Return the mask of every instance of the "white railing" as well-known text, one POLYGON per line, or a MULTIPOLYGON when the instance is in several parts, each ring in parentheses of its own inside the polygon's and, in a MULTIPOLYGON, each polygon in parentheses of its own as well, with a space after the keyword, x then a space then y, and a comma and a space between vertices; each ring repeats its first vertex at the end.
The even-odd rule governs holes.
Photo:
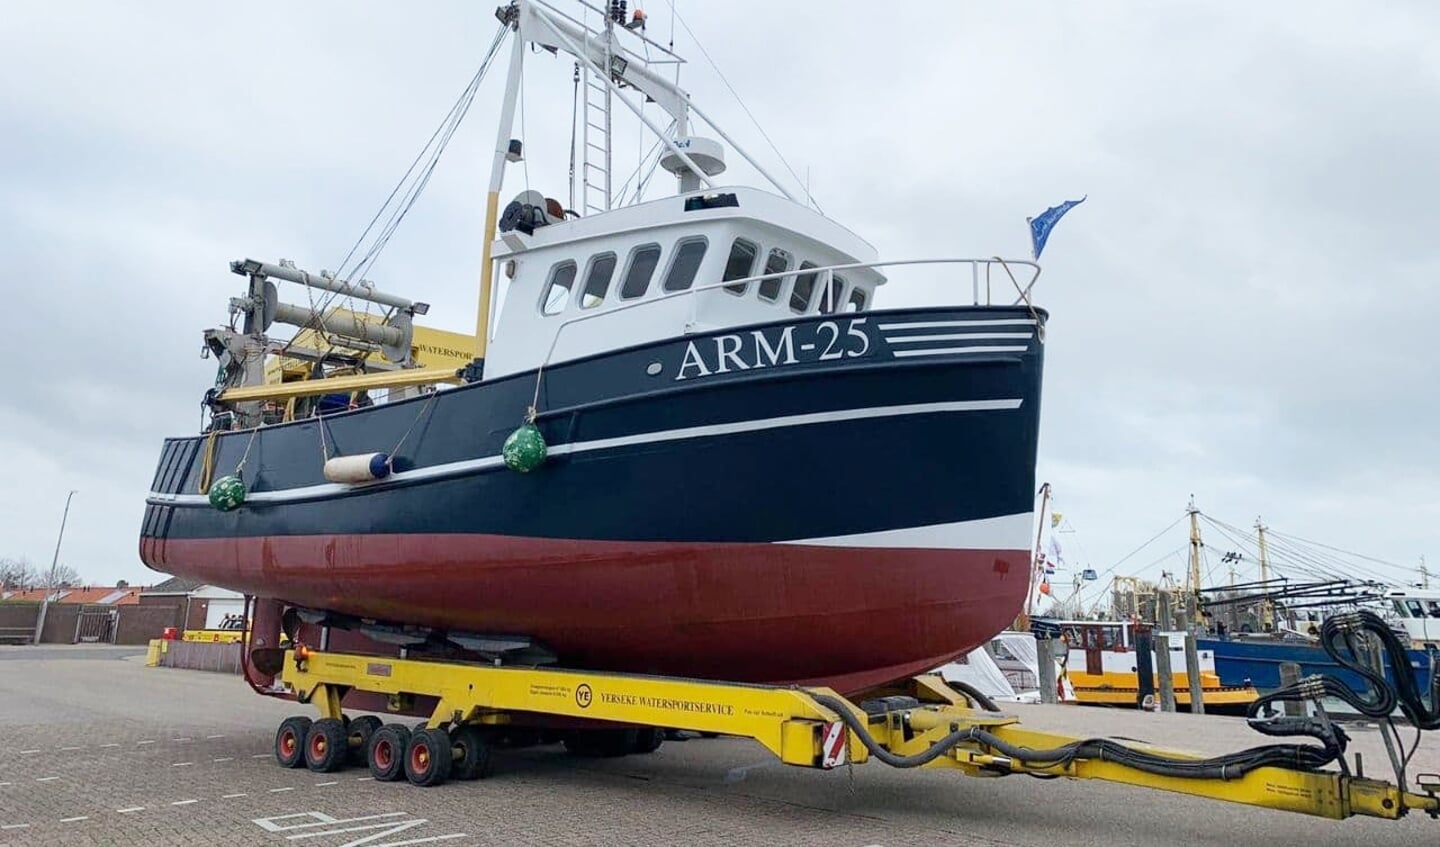
MULTIPOLYGON (((813 268, 796 269, 704 284, 673 292, 662 292, 660 296, 650 297, 566 318, 558 325, 539 367, 541 371, 550 364, 561 336, 570 326, 631 309, 655 304, 719 289, 744 286, 748 297, 750 283, 809 274, 817 275, 820 280, 817 287, 823 297, 828 295, 834 274, 844 271, 926 265, 968 265, 971 271, 972 305, 981 305, 981 268, 984 267, 984 305, 992 305, 993 278, 992 269, 999 266, 1017 295, 1011 306, 1024 304, 1033 311, 1030 294, 1041 272, 1041 267, 1035 262, 1027 260, 1009 260, 993 257, 986 259, 922 259, 852 263, 813 268), (1023 267, 1034 271, 1023 285, 1012 272, 1012 267, 1023 267)), ((697 301, 692 299, 688 325, 693 325, 698 318, 697 301)), ((836 312, 842 311, 841 304, 834 304, 836 312)), ((578 278, 572 285, 580 283, 578 278)))

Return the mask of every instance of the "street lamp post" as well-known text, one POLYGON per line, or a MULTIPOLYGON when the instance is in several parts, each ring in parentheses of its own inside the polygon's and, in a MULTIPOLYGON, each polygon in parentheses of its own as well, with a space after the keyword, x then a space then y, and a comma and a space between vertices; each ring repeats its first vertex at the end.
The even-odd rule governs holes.
POLYGON ((34 636, 34 643, 38 645, 40 643, 49 603, 50 597, 53 592, 55 574, 58 564, 58 558, 66 524, 71 500, 76 492, 75 490, 70 490, 67 496, 65 507, 50 570, 47 580, 46 589, 37 619, 34 636))

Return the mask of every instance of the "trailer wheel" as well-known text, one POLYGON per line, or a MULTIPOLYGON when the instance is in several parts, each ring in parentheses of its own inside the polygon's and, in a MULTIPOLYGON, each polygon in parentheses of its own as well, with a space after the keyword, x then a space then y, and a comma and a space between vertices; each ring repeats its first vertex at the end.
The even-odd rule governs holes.
POLYGON ((313 722, 306 736, 304 757, 306 766, 313 771, 323 773, 333 772, 341 768, 348 757, 348 738, 343 720, 332 718, 326 718, 313 722))
POLYGON ((665 739, 665 730, 653 727, 648 727, 637 730, 633 753, 646 754, 653 753, 661 747, 665 739))
POLYGON ((409 728, 399 724, 390 724, 381 727, 371 738, 367 751, 367 760, 371 774, 375 780, 385 782, 398 781, 405 776, 404 760, 410 736, 409 728))
POLYGON ((368 762, 368 753, 370 740, 383 724, 379 717, 367 715, 354 719, 348 723, 348 749, 350 762, 357 766, 366 766, 368 762))
POLYGON ((285 768, 299 768, 305 763, 305 741, 312 722, 310 718, 301 716, 286 718, 280 725, 275 738, 275 754, 278 764, 285 768))
POLYGON ((453 764, 453 754, 450 735, 442 730, 428 729, 411 735, 404 760, 406 776, 412 784, 424 787, 442 784, 449 775, 453 764))
POLYGON ((451 777, 460 780, 482 779, 488 775, 491 763, 491 747, 490 740, 486 732, 477 726, 467 724, 457 727, 451 735, 455 756, 452 767, 451 777))

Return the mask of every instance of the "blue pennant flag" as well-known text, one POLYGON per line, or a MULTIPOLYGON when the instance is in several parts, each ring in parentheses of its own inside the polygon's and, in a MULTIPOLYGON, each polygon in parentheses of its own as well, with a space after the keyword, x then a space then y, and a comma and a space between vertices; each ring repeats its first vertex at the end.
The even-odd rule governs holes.
POLYGON ((1054 227, 1063 216, 1072 208, 1084 202, 1088 194, 1079 200, 1067 201, 1057 206, 1051 207, 1036 217, 1026 219, 1031 231, 1033 256, 1038 260, 1054 227))

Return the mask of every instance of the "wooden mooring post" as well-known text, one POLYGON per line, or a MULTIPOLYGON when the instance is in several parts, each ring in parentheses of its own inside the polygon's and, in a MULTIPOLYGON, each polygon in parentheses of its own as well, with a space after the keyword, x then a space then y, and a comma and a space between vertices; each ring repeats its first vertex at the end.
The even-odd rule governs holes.
POLYGON ((1169 637, 1165 634, 1173 628, 1173 618, 1170 603, 1170 592, 1160 590, 1157 594, 1157 626, 1155 642, 1156 646, 1155 654, 1156 658, 1157 684, 1161 710, 1167 712, 1176 712, 1176 705, 1174 691, 1174 682, 1169 637))

